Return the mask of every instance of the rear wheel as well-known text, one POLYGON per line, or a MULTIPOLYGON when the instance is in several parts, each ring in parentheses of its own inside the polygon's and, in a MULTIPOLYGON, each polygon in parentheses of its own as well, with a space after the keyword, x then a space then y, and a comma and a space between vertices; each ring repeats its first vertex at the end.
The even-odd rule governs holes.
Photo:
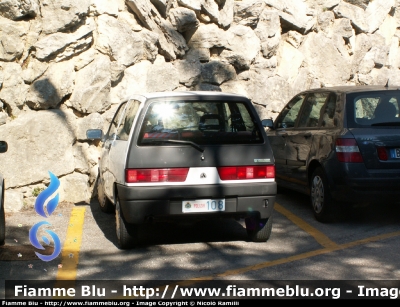
POLYGON ((120 203, 119 199, 117 197, 115 210, 116 222, 116 231, 118 243, 119 248, 124 249, 134 248, 133 247, 138 244, 138 240, 137 225, 130 224, 125 221, 123 214, 121 210, 120 203))
POLYGON ((245 219, 246 228, 249 239, 254 242, 265 242, 271 237, 273 219, 271 214, 271 216, 267 219, 262 219, 254 217, 249 217, 245 219))
POLYGON ((4 202, 4 191, 3 191, 0 205, 0 246, 5 244, 5 219, 4 202))
POLYGON ((339 211, 339 207, 333 200, 330 193, 325 173, 320 166, 314 170, 312 175, 310 183, 311 199, 312 208, 316 219, 321 222, 331 222, 338 217, 339 211))
POLYGON ((97 179, 97 189, 98 199, 101 211, 105 212, 106 213, 112 213, 114 210, 114 206, 110 200, 108 198, 105 193, 104 189, 104 185, 102 180, 99 175, 97 179))

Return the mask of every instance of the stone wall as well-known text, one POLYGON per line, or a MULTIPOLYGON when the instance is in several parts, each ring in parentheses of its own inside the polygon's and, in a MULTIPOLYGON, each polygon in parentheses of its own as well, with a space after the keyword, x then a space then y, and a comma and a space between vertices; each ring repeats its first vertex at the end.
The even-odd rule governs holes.
POLYGON ((61 180, 60 201, 88 202, 94 193, 93 188, 97 174, 98 146, 86 139, 85 132, 87 128, 103 128, 107 126, 120 99, 135 92, 209 90, 239 93, 251 98, 262 118, 275 118, 279 110, 296 92, 310 88, 335 85, 385 84, 389 79, 391 84, 400 84, 399 66, 400 6, 398 0, 241 0, 2 0, 0 4, 0 138, 9 144, 8 152, 0 155, 0 171, 6 179, 6 212, 32 206, 37 195, 49 182, 49 170, 61 180))

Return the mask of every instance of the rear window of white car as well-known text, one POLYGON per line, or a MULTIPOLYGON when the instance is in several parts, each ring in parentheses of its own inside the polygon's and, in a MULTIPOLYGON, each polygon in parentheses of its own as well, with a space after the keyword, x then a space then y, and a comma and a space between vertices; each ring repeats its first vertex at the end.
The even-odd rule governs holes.
POLYGON ((262 143, 264 142, 258 126, 256 120, 248 109, 245 102, 231 101, 191 101, 173 100, 169 101, 162 100, 151 103, 144 117, 138 143, 140 145, 172 145, 162 140, 176 140, 189 141, 199 144, 243 144, 262 143))

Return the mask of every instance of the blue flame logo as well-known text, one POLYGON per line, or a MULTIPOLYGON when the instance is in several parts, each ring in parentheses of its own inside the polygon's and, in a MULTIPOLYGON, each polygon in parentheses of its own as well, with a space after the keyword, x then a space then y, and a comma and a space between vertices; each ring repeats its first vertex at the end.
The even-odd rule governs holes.
MULTIPOLYGON (((55 210, 58 204, 59 200, 59 193, 53 196, 57 191, 60 185, 59 179, 53 174, 49 171, 50 178, 50 182, 49 186, 38 195, 35 204, 35 211, 41 216, 46 218, 52 214, 55 210)), ((61 243, 59 238, 56 233, 50 230, 45 230, 51 237, 54 243, 54 252, 50 255, 43 255, 37 252, 34 253, 42 260, 45 261, 50 261, 56 258, 60 254, 61 250, 61 243)), ((49 222, 45 221, 41 221, 36 224, 30 229, 29 234, 29 239, 32 245, 38 249, 44 250, 45 249, 38 240, 37 236, 40 226, 47 225, 52 226, 49 222)), ((50 243, 49 239, 45 236, 42 236, 42 239, 45 244, 49 245, 50 243)))

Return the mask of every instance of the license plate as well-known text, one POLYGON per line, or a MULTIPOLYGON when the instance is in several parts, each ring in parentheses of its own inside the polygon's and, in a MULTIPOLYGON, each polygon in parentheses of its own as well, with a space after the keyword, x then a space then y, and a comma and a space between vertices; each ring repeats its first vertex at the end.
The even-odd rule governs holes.
POLYGON ((391 152, 391 157, 394 158, 400 158, 400 148, 394 148, 396 149, 392 149, 391 152))
POLYGON ((225 211, 225 199, 200 199, 202 200, 197 200, 183 201, 182 204, 182 212, 185 213, 209 212, 214 212, 225 211))

